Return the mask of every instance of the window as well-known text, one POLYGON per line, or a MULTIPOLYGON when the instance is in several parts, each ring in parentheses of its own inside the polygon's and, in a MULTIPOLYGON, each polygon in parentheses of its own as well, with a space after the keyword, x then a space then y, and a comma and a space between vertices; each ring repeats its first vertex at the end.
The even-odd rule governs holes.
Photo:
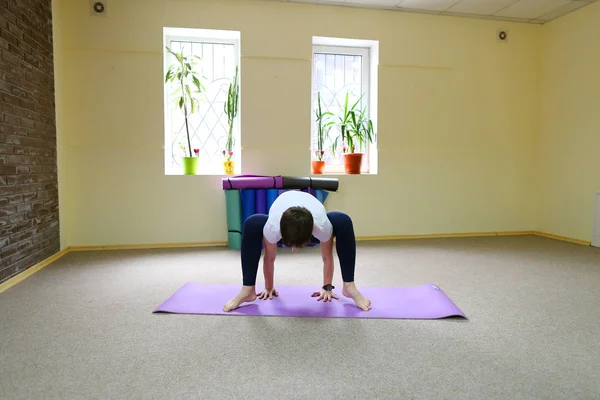
MULTIPOLYGON (((339 121, 343 116, 345 102, 348 95, 348 108, 358 102, 356 110, 365 110, 365 117, 372 121, 375 134, 377 133, 376 125, 377 107, 376 109, 377 89, 378 43, 373 41, 314 37, 313 42, 311 137, 311 161, 316 159, 315 151, 322 150, 325 163, 324 173, 345 174, 344 161, 344 149, 350 150, 339 141, 340 129, 339 121), (317 109, 319 95, 322 112, 328 111, 334 114, 330 119, 335 122, 323 144, 323 148, 319 150, 318 141, 318 126, 315 113, 317 109), (337 145, 334 150, 333 146, 338 137, 337 145)), ((356 140, 354 152, 363 153, 361 170, 361 174, 377 174, 377 134, 371 144, 367 139, 361 149, 356 140)))
MULTIPOLYGON (((198 175, 223 175, 225 157, 223 152, 226 148, 229 130, 228 117, 224 109, 228 96, 229 85, 233 82, 240 58, 240 33, 236 31, 227 31, 173 28, 164 28, 164 73, 162 82, 165 86, 165 174, 170 175, 183 175, 182 156, 189 156, 187 133, 189 129, 189 137, 192 149, 199 149, 198 175), (195 70, 203 88, 199 97, 198 111, 188 116, 188 125, 186 129, 184 114, 177 103, 173 94, 176 89, 177 82, 165 84, 165 77, 169 66, 178 60, 167 51, 167 47, 176 53, 180 53, 191 59, 199 56, 198 64, 195 70)), ((236 175, 241 171, 240 118, 241 103, 238 99, 237 117, 233 125, 233 155, 231 159, 234 163, 236 175)), ((238 86, 240 80, 238 68, 238 86)))

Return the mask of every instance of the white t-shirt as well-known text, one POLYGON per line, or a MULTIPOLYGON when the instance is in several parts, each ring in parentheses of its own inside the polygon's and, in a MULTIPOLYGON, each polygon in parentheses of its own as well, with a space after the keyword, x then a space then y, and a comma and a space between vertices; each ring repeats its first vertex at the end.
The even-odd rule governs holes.
POLYGON ((282 238, 280 228, 280 221, 283 213, 289 208, 295 206, 299 206, 304 207, 310 211, 313 216, 314 223, 313 228, 312 235, 321 242, 326 242, 331 238, 333 231, 333 227, 327 216, 327 212, 324 206, 319 200, 309 193, 296 190, 289 190, 278 196, 273 203, 269 211, 268 219, 264 227, 263 232, 266 239, 271 243, 276 243, 282 238))

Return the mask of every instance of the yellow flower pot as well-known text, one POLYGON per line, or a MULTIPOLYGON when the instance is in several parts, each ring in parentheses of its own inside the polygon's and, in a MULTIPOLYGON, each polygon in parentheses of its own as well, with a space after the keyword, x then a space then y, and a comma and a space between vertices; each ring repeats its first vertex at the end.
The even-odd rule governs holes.
POLYGON ((224 168, 225 174, 229 175, 233 175, 234 173, 234 165, 235 167, 234 161, 224 161, 224 168))

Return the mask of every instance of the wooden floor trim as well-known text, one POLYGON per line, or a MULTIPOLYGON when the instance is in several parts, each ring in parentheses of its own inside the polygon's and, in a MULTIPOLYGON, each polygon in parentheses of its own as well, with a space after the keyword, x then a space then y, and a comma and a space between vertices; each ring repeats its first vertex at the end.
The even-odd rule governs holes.
POLYGON ((172 243, 144 244, 118 245, 107 245, 85 246, 73 246, 69 247, 69 251, 87 251, 110 250, 126 250, 149 249, 187 248, 198 247, 216 247, 227 246, 227 242, 223 241, 216 242, 206 242, 172 243))
POLYGON ((69 249, 66 248, 62 250, 47 258, 27 269, 11 278, 0 284, 0 294, 32 275, 63 256, 68 253, 69 249))
POLYGON ((375 236, 360 236, 356 237, 356 241, 372 241, 395 240, 422 239, 454 238, 469 237, 505 236, 529 235, 533 235, 534 231, 504 231, 502 232, 478 232, 456 233, 429 234, 409 235, 397 235, 375 236))
POLYGON ((582 245, 587 246, 591 246, 591 241, 587 241, 568 237, 557 235, 541 232, 535 231, 533 234, 537 236, 553 239, 566 242, 582 245))

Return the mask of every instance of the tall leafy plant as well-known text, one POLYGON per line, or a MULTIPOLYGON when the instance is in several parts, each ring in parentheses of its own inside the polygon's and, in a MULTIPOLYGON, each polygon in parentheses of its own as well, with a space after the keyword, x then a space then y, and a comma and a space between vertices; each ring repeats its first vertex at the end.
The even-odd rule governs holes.
POLYGON ((362 96, 349 108, 349 94, 350 93, 346 92, 344 106, 341 113, 338 117, 337 123, 340 130, 339 134, 334 141, 332 148, 332 151, 335 152, 339 145, 343 145, 343 151, 345 154, 349 148, 351 154, 354 152, 354 142, 351 133, 352 133, 350 127, 352 116, 353 113, 362 98, 362 96))
POLYGON ((176 62, 169 66, 165 78, 165 83, 170 83, 174 84, 174 89, 172 94, 178 107, 182 110, 184 114, 189 156, 192 157, 192 150, 190 136, 189 122, 188 117, 199 110, 200 94, 205 90, 198 76, 199 75, 195 68, 201 59, 197 56, 191 57, 184 56, 183 53, 174 52, 168 47, 166 47, 167 51, 176 58, 176 62))
POLYGON ((375 135, 372 122, 367 116, 366 106, 363 110, 356 108, 362 99, 363 95, 351 106, 349 106, 349 94, 346 93, 345 101, 342 113, 338 118, 338 123, 340 130, 340 134, 336 138, 332 147, 334 153, 340 143, 343 147, 343 153, 355 153, 357 146, 359 151, 363 149, 367 140, 372 143, 375 135))
POLYGON ((375 134, 372 122, 367 116, 366 107, 362 110, 353 110, 350 114, 350 122, 348 125, 349 136, 352 138, 350 152, 353 153, 355 145, 361 150, 365 149, 365 145, 367 141, 372 143, 375 136, 375 134))
POLYGON ((317 126, 317 148, 315 152, 318 160, 321 162, 324 154, 324 144, 325 140, 329 137, 329 132, 331 128, 335 121, 329 119, 334 116, 330 111, 322 112, 321 99, 320 92, 318 92, 318 98, 317 109, 315 110, 317 126))
POLYGON ((224 105, 224 111, 228 118, 228 136, 226 144, 226 148, 223 152, 229 161, 233 155, 233 146, 234 142, 233 137, 233 127, 235 119, 238 113, 239 94, 238 73, 238 66, 236 66, 233 82, 229 84, 227 100, 224 105))

